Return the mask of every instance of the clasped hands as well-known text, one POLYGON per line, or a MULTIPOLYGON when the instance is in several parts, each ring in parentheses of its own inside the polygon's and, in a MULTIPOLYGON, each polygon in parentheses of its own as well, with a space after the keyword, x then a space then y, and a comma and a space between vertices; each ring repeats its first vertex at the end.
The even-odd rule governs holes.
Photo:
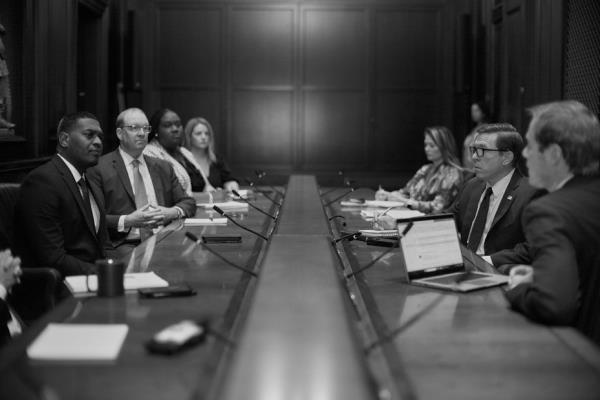
POLYGON ((127 215, 124 222, 125 228, 133 227, 138 228, 146 228, 153 229, 167 224, 171 221, 180 217, 179 211, 174 207, 170 207, 170 208, 157 205, 147 205, 127 215))
POLYGON ((512 289, 520 284, 525 283, 533 283, 534 271, 532 267, 528 265, 516 265, 510 269, 509 276, 509 288, 512 289))
POLYGON ((408 197, 404 196, 401 191, 397 191, 389 192, 385 190, 380 187, 375 194, 375 200, 384 201, 396 201, 405 203, 405 206, 409 208, 413 208, 417 206, 417 201, 408 197))

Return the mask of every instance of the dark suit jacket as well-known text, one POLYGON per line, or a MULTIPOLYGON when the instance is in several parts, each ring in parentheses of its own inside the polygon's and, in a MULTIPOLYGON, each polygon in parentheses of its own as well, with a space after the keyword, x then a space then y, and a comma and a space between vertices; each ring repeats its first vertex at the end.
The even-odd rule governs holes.
POLYGON ((0 298, 0 347, 1 347, 10 341, 11 337, 9 330, 7 325, 11 318, 7 302, 0 298))
MULTIPOLYGON (((233 181, 237 181, 235 177, 232 175, 231 171, 225 162, 221 157, 217 156, 216 162, 210 164, 208 180, 211 185, 215 188, 222 188, 225 182, 233 181)), ((200 173, 196 168, 196 167, 186 160, 185 157, 182 157, 184 164, 183 164, 190 177, 192 186, 192 191, 197 192, 202 192, 204 189, 205 183, 200 173)))
POLYGON ((94 223, 85 213, 83 201, 78 186, 66 164, 56 155, 50 161, 32 171, 22 183, 19 200, 16 207, 15 220, 16 253, 22 258, 23 267, 49 267, 58 270, 63 276, 89 273, 95 270, 94 261, 105 256, 103 249, 107 236, 103 197, 99 189, 88 180, 91 191, 100 210, 100 225, 98 233, 95 232, 94 223))
MULTIPOLYGON (((523 223, 527 240, 530 245, 527 264, 531 264, 534 270, 534 282, 530 284, 521 284, 506 293, 508 299, 513 307, 533 319, 550 324, 576 324, 582 298, 587 299, 587 290, 600 290, 588 287, 593 268, 600 267, 597 263, 600 244, 600 177, 574 177, 559 190, 548 194, 532 202, 524 211, 523 223)), ((596 312, 600 306, 594 305, 596 312)))
MULTIPOLYGON (((101 190, 106 208, 108 229, 110 238, 114 246, 120 245, 125 239, 129 232, 118 232, 118 221, 121 215, 127 215, 136 210, 135 198, 124 162, 117 148, 116 150, 101 157, 98 164, 87 173, 89 180, 97 185, 101 190)), ((153 184, 158 205, 169 207, 177 206, 181 208, 187 217, 194 216, 196 207, 195 200, 187 196, 178 181, 172 167, 168 162, 151 157, 144 156, 153 184)))
MULTIPOLYGON (((540 196, 542 192, 532 187, 518 170, 515 170, 498 208, 484 244, 485 255, 490 255, 493 263, 497 266, 510 262, 518 262, 514 248, 526 247, 525 238, 521 224, 521 216, 524 208, 533 198, 540 196)), ((447 211, 454 214, 461 237, 461 241, 466 245, 471 225, 475 217, 479 201, 486 185, 483 181, 475 177, 468 181, 454 203, 447 211)))

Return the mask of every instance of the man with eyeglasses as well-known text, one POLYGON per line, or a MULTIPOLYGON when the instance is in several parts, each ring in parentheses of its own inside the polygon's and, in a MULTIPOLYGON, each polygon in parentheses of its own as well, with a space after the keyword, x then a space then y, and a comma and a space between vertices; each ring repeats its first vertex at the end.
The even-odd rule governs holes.
POLYGON ((500 124, 484 124, 478 129, 470 150, 473 162, 475 177, 468 181, 454 203, 446 212, 454 213, 463 244, 495 266, 499 266, 508 262, 519 262, 513 258, 518 249, 527 246, 520 221, 523 208, 534 198, 542 193, 530 186, 520 170, 521 151, 524 145, 522 137, 511 124, 502 123, 500 124))
POLYGON ((101 188, 106 206, 107 224, 112 245, 120 256, 127 254, 132 248, 154 232, 153 230, 175 219, 194 216, 196 207, 194 199, 186 195, 178 181, 170 164, 166 162, 142 154, 148 142, 148 134, 152 130, 143 111, 137 108, 130 108, 120 113, 116 122, 116 134, 121 144, 116 150, 101 157, 97 165, 89 173, 90 180, 101 188))
POLYGON ((596 115, 578 101, 567 100, 539 105, 527 110, 533 115, 526 135, 527 145, 523 152, 529 169, 530 181, 533 186, 546 189, 548 193, 528 205, 523 214, 523 224, 529 247, 529 252, 523 265, 514 266, 510 271, 510 290, 505 293, 513 308, 534 320, 553 325, 574 325, 600 344, 600 241, 600 123, 596 115))

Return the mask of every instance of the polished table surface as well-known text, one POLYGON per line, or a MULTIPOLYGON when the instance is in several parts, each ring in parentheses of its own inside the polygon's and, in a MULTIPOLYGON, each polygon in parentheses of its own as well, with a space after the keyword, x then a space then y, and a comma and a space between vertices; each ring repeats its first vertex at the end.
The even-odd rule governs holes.
MULTIPOLYGON (((531 399, 600 399, 600 357, 598 348, 572 329, 543 327, 510 310, 500 288, 460 294, 412 286, 403 282, 396 248, 367 270, 351 278, 344 277, 375 259, 388 248, 370 246, 360 241, 330 242, 342 232, 371 227, 355 209, 341 209, 338 201, 322 206, 345 191, 322 188, 323 197, 319 200, 313 176, 291 177, 278 223, 254 210, 234 215, 235 219, 272 238, 268 243, 233 226, 185 227, 177 223, 140 245, 132 256, 131 270, 153 270, 172 283, 188 283, 199 292, 193 297, 152 300, 139 298, 134 292, 113 300, 94 297, 67 300, 0 352, 0 398, 40 398, 49 393, 60 399, 348 398, 437 399, 531 399), (108 323, 127 323, 130 329, 118 359, 112 364, 33 363, 24 355, 27 347, 48 321, 108 323), (164 326, 189 318, 210 321, 213 332, 205 343, 172 357, 154 356, 145 351, 143 343, 164 326), (242 234, 243 243, 211 245, 225 258, 260 274, 257 280, 184 238, 186 229, 195 234, 242 234)), ((486 269, 486 264, 465 250, 463 254, 467 265, 486 269)), ((274 214, 278 209, 260 194, 255 203, 274 214)), ((359 190, 352 197, 373 198, 372 190, 359 190)))
MULTIPOLYGON (((347 280, 348 289, 356 308, 366 354, 381 392, 394 398, 446 399, 600 399, 600 354, 597 347, 572 328, 550 328, 531 322, 521 315, 510 310, 501 288, 488 289, 462 294, 414 286, 404 283, 400 263, 399 249, 395 249, 370 268, 347 280)), ((337 246, 346 274, 357 270, 384 252, 387 248, 366 245, 363 241, 343 241, 337 246)), ((341 231, 353 231, 371 228, 372 223, 361 218, 359 208, 343 208, 337 201, 327 211, 329 215, 343 215, 345 219, 335 218, 333 230, 336 236, 341 231)), ((492 267, 463 247, 463 257, 467 266, 487 270, 492 267)), ((362 189, 346 197, 373 199, 374 193, 370 190, 362 189)), ((329 193, 327 198, 334 198, 344 192, 340 189, 329 193)))

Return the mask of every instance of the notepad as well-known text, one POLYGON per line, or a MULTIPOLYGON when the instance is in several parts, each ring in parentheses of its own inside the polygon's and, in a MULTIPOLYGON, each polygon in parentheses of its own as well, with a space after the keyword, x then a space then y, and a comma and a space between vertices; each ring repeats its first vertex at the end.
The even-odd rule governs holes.
POLYGON ((204 204, 196 204, 200 207, 204 207, 206 209, 212 209, 214 205, 225 211, 248 211, 248 204, 243 202, 229 201, 227 202, 223 202, 204 204))
MULTIPOLYGON (((128 273, 124 274, 124 290, 136 290, 142 288, 165 287, 169 286, 168 282, 157 275, 153 272, 146 272, 142 273, 128 273)), ((68 276, 65 278, 65 282, 73 294, 78 294, 88 292, 85 275, 77 275, 75 276, 68 276)), ((97 289, 97 275, 88 275, 88 281, 89 289, 94 293, 97 289)))
MULTIPOLYGON (((394 219, 402 219, 415 217, 424 215, 423 213, 417 210, 403 209, 391 209, 386 212, 385 215, 390 217, 394 219)), ((383 210, 379 209, 364 209, 360 211, 362 217, 368 219, 372 219, 381 214, 383 210)))
POLYGON ((50 323, 27 349, 27 356, 33 360, 56 361, 108 361, 115 360, 118 356, 128 331, 128 326, 124 324, 68 324, 50 323))
POLYGON ((197 226, 218 225, 226 225, 227 223, 227 219, 225 218, 186 218, 184 222, 185 227, 186 226, 197 226))

